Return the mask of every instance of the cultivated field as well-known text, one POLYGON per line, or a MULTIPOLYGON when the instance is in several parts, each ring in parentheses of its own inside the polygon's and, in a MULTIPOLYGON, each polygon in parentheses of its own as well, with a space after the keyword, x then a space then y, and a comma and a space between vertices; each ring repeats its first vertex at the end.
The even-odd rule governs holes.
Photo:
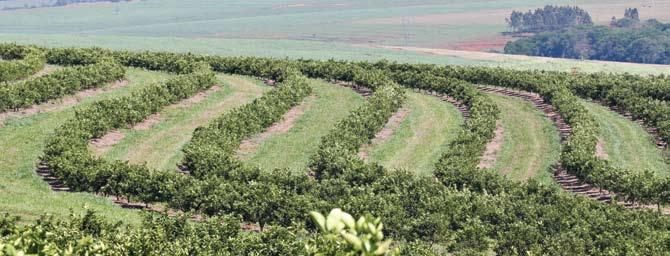
POLYGON ((281 39, 383 45, 397 45, 434 48, 445 48, 465 50, 477 50, 500 49, 507 38, 501 37, 499 33, 506 31, 505 17, 513 10, 526 10, 541 7, 546 4, 567 5, 579 5, 591 13, 597 23, 608 23, 612 16, 621 17, 625 8, 640 8, 642 19, 655 18, 664 21, 670 19, 666 14, 670 11, 670 1, 664 0, 648 1, 596 0, 567 1, 512 0, 498 1, 485 0, 471 1, 367 1, 363 2, 347 0, 331 1, 268 1, 260 2, 238 1, 192 1, 187 3, 175 0, 161 1, 139 1, 77 5, 54 8, 41 8, 0 12, 1 33, 134 36, 220 38, 225 39, 281 39))
MULTIPOLYGON (((670 251, 670 155, 667 144, 670 139, 670 77, 670 66, 541 58, 466 51, 498 48, 505 15, 512 10, 543 6, 547 1, 373 1, 263 2, 235 1, 159 2, 153 0, 0 11, 0 147, 0 214, 0 244, 0 256, 16 251, 49 254, 78 253, 160 255, 334 255, 339 251, 360 255, 426 255, 628 255, 661 255, 670 251)), ((643 17, 659 17, 670 2, 655 1, 656 13, 644 12, 648 2, 578 1, 595 16, 595 22, 606 22, 626 7, 642 7, 643 17)), ((575 1, 558 1, 554 4, 571 4, 575 1)))

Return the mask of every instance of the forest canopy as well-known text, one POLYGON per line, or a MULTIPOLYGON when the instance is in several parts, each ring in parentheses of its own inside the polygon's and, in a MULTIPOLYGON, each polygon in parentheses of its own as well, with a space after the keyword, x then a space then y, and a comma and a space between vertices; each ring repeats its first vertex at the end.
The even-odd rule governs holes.
POLYGON ((509 18, 506 18, 506 21, 511 28, 513 32, 538 32, 558 30, 562 29, 566 27, 585 25, 592 25, 593 23, 591 17, 588 12, 578 7, 564 6, 556 6, 548 5, 543 8, 539 8, 534 11, 529 10, 529 11, 525 13, 517 11, 513 11, 509 18))
POLYGON ((623 18, 619 19, 613 18, 609 26, 595 26, 587 25, 575 27, 569 27, 556 31, 550 31, 538 33, 528 38, 521 39, 507 44, 504 51, 508 54, 512 54, 580 59, 587 59, 656 64, 670 64, 670 24, 663 23, 653 19, 643 22, 639 21, 639 14, 637 9, 627 9, 623 18))

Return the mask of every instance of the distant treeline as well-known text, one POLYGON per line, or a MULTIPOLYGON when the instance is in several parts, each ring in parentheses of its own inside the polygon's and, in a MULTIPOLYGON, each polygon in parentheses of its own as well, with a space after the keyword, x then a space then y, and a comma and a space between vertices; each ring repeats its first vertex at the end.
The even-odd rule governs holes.
MULTIPOLYGON (((24 4, 23 6, 9 7, 5 7, 1 10, 9 10, 30 9, 34 8, 53 7, 66 6, 66 5, 82 3, 108 2, 116 3, 117 2, 128 2, 132 0, 57 0, 55 1, 44 1, 44 3, 38 4, 24 4)), ((0 0, 1 1, 8 1, 6 0, 0 0)))
POLYGON ((529 11, 525 13, 517 11, 513 11, 509 18, 505 18, 513 32, 537 32, 557 30, 567 27, 583 25, 592 25, 593 23, 591 17, 588 12, 578 7, 564 6, 556 6, 548 5, 543 8, 533 11, 529 11))
POLYGON ((656 20, 649 20, 643 23, 639 19, 638 9, 627 9, 623 19, 613 18, 609 26, 588 26, 570 27, 557 31, 541 32, 531 37, 508 43, 505 48, 505 53, 513 54, 566 58, 599 60, 659 64, 670 64, 670 24, 662 23, 656 20))

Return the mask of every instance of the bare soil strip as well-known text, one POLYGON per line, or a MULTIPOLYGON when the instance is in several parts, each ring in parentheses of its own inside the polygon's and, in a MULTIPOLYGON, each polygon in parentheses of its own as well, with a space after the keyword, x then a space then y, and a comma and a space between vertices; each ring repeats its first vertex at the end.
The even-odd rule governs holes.
POLYGON ((44 68, 29 76, 24 78, 12 81, 9 81, 9 84, 16 84, 25 82, 43 76, 53 73, 58 70, 62 69, 64 67, 52 65, 45 65, 44 68))
POLYGON ((370 97, 373 93, 372 89, 349 82, 337 81, 330 81, 330 83, 331 83, 342 86, 347 87, 353 90, 365 98, 366 98, 370 97))
POLYGON ((205 91, 198 92, 197 94, 193 96, 183 100, 175 104, 169 106, 166 108, 186 108, 194 105, 201 102, 202 101, 206 98, 215 93, 221 90, 221 87, 218 85, 214 85, 209 89, 205 91))
POLYGON ((146 163, 149 167, 159 169, 171 169, 180 159, 181 149, 191 138, 194 130, 198 127, 209 124, 213 120, 230 110, 248 103, 263 93, 265 87, 258 86, 250 80, 234 76, 224 78, 230 92, 222 95, 218 93, 203 101, 207 105, 198 104, 188 108, 171 105, 164 109, 170 111, 164 112, 166 116, 187 112, 191 114, 173 119, 163 119, 161 124, 153 127, 144 135, 137 134, 136 131, 131 131, 133 138, 139 140, 128 145, 121 142, 124 146, 131 146, 126 150, 122 150, 123 153, 116 157, 127 160, 132 164, 139 164, 146 163), (195 111, 190 111, 194 108, 199 108, 195 111), (211 97, 216 98, 212 101, 211 97))
POLYGON ((300 104, 295 106, 282 116, 282 120, 273 124, 263 132, 252 137, 242 141, 237 152, 238 157, 243 159, 247 157, 258 150, 261 144, 270 137, 288 132, 294 125, 297 120, 308 110, 312 107, 318 96, 313 95, 308 97, 300 104))
POLYGON ((480 161, 478 168, 484 169, 493 167, 495 165, 496 161, 501 149, 504 142, 504 129, 500 121, 497 121, 496 125, 495 134, 494 138, 488 143, 480 161))
POLYGON ((368 159, 369 151, 376 145, 382 143, 387 140, 392 136, 395 131, 405 119, 409 113, 409 109, 402 107, 392 116, 391 116, 386 124, 383 129, 376 134, 375 137, 369 144, 362 146, 358 154, 359 157, 363 159, 368 159))
POLYGON ((114 130, 110 132, 99 138, 92 140, 89 147, 95 155, 100 156, 105 152, 115 145, 125 137, 125 134, 117 130, 114 130))
MULTIPOLYGON (((100 138, 94 139, 90 143, 89 147, 95 155, 100 156, 109 150, 115 145, 119 143, 125 136, 125 134, 117 129, 109 132, 100 138)), ((171 105, 165 108, 175 108, 191 106, 203 100, 208 96, 220 90, 220 86, 216 85, 205 91, 200 92, 193 96, 171 105)), ((130 130, 147 130, 164 120, 160 117, 160 113, 156 113, 151 115, 147 118, 131 127, 130 130)))
POLYGON ((61 67, 53 65, 45 65, 45 67, 41 70, 29 77, 29 78, 22 80, 23 81, 34 79, 38 77, 44 76, 55 72, 56 71, 62 69, 61 67))
POLYGON ((129 81, 125 80, 120 80, 109 86, 102 88, 93 88, 77 92, 75 95, 67 96, 60 99, 53 100, 48 102, 36 105, 16 111, 12 111, 0 113, 0 127, 2 127, 6 119, 11 118, 22 118, 46 112, 50 112, 60 110, 77 104, 85 98, 94 96, 99 94, 117 89, 128 85, 129 81))
POLYGON ((596 147, 596 156, 599 158, 604 159, 608 159, 609 157, 608 153, 607 153, 605 145, 605 141, 601 138, 598 138, 598 141, 596 147))

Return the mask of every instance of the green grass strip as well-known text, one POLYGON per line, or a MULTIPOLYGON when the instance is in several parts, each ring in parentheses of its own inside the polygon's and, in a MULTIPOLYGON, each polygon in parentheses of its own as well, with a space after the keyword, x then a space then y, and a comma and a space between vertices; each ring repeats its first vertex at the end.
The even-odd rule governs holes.
POLYGON ((600 127, 600 139, 604 146, 604 150, 607 154, 607 158, 613 166, 618 166, 627 169, 641 171, 647 169, 662 176, 668 176, 670 173, 670 169, 664 160, 660 151, 657 147, 652 136, 640 125, 627 119, 619 114, 608 109, 598 104, 585 101, 581 101, 587 110, 594 116, 600 127))
POLYGON ((497 156, 496 162, 492 169, 514 180, 526 180, 531 177, 535 177, 544 184, 554 184, 549 167, 559 161, 561 147, 558 129, 554 125, 543 113, 534 107, 531 103, 519 98, 489 94, 489 96, 501 111, 501 121, 503 128, 503 143, 497 156))
POLYGON ((270 137, 261 143, 258 149, 250 155, 244 157, 246 163, 256 165, 265 170, 277 168, 289 168, 301 171, 307 166, 310 156, 318 149, 320 138, 328 133, 338 121, 346 117, 353 110, 365 102, 361 96, 350 89, 340 86, 336 86, 320 80, 310 80, 310 84, 314 90, 313 95, 317 98, 309 98, 303 103, 312 105, 299 117, 288 132, 270 137))
POLYGON ((191 106, 178 106, 168 107, 159 112, 161 121, 150 128, 146 130, 129 129, 122 131, 125 135, 123 140, 104 155, 108 160, 117 159, 126 160, 134 164, 146 163, 148 167, 156 169, 176 169, 176 165, 183 159, 182 147, 191 139, 193 130, 208 123, 230 109, 243 105, 260 96, 271 87, 263 86, 260 81, 240 76, 230 75, 218 75, 219 80, 223 82, 220 90, 208 96, 201 101, 191 106))
POLYGON ((436 97, 408 91, 405 106, 409 112, 407 116, 389 139, 373 147, 370 153, 370 160, 378 162, 389 168, 401 168, 416 172, 421 175, 431 175, 435 165, 451 140, 457 135, 463 122, 463 117, 456 107, 443 101, 436 97))

